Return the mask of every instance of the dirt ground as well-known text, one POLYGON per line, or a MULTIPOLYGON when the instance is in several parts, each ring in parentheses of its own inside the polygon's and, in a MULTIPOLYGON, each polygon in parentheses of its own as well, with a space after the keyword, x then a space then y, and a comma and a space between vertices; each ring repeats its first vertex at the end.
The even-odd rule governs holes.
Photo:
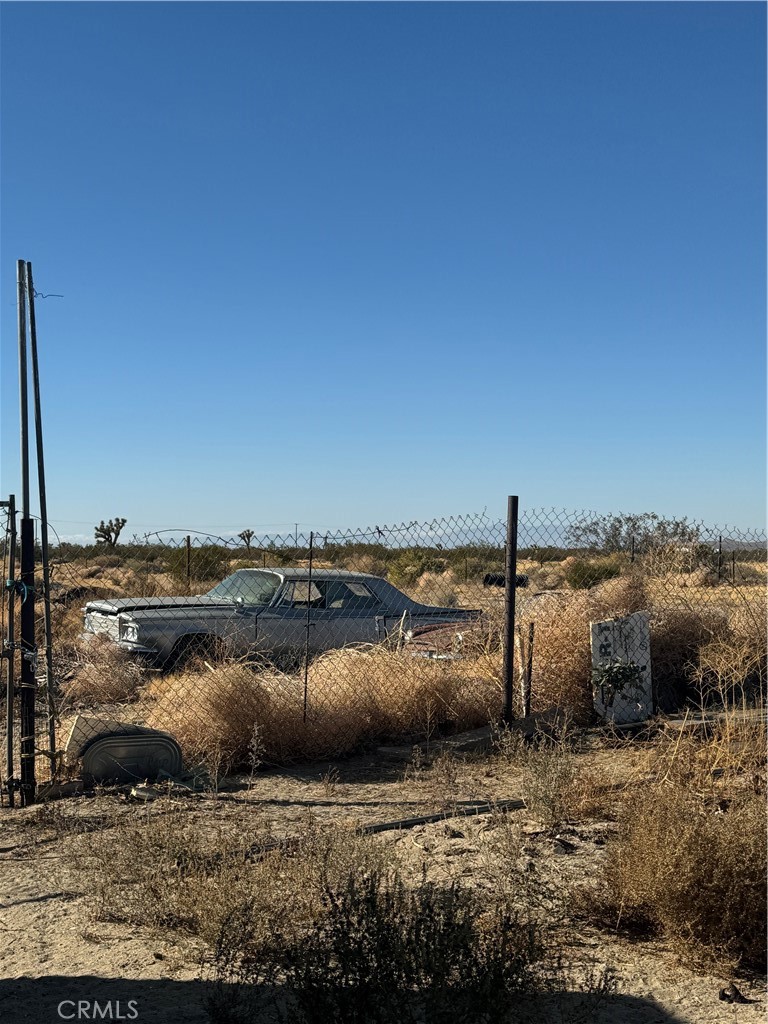
MULTIPOLYGON (((515 854, 525 860, 525 872, 555 893, 598 877, 606 840, 616 823, 590 816, 555 831, 544 829, 523 804, 520 772, 501 759, 480 755, 440 758, 428 768, 406 750, 391 749, 355 759, 283 769, 263 768, 251 778, 240 778, 222 791, 178 797, 203 828, 235 830, 245 838, 268 831, 276 837, 299 836, 309 819, 364 826, 444 812, 444 820, 382 832, 375 841, 393 845, 415 878, 425 868, 429 879, 459 878, 472 885, 491 887, 505 884, 493 854, 504 831, 516 838, 515 854), (505 812, 465 813, 481 802, 519 802, 505 812)), ((74 857, 88 852, 89 837, 107 821, 148 813, 144 806, 123 802, 115 790, 59 801, 54 816, 36 807, 0 811, 0 1020, 9 1024, 46 1024, 76 1017, 78 1000, 110 1002, 112 1019, 134 1019, 143 1024, 196 1024, 207 1021, 202 1001, 205 989, 201 976, 202 944, 171 932, 158 933, 95 920, 87 870, 73 868, 74 857)), ((617 994, 598 1010, 598 1022, 712 1024, 764 1021, 767 995, 760 979, 732 978, 712 967, 696 971, 681 963, 676 950, 661 941, 633 939, 576 922, 569 954, 580 963, 612 968, 618 980, 617 994), (733 980, 752 1003, 731 1005, 718 999, 719 990, 733 980)), ((628 743, 618 748, 591 743, 577 757, 607 788, 629 776, 642 785, 642 751, 628 743)), ((551 1014, 556 1019, 575 997, 564 992, 551 1014)), ((153 814, 170 798, 162 797, 152 804, 153 814)))

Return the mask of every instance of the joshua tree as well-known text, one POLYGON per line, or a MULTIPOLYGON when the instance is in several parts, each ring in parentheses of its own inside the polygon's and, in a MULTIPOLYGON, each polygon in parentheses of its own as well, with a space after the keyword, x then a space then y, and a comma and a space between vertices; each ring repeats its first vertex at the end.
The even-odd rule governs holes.
POLYGON ((248 554, 250 554, 251 546, 251 541, 254 535, 254 531, 251 529, 246 529, 237 535, 243 541, 246 547, 248 554))
POLYGON ((97 543, 105 544, 110 548, 115 548, 120 534, 127 521, 125 518, 116 517, 113 521, 111 518, 107 524, 102 520, 99 525, 95 528, 95 536, 97 543))

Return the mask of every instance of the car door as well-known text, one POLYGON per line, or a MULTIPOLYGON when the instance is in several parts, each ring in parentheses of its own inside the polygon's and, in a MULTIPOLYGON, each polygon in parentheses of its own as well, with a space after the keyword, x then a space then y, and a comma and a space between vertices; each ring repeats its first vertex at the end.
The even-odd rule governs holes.
POLYGON ((325 598, 322 583, 306 580, 292 580, 285 583, 276 602, 258 615, 257 632, 257 649, 274 654, 294 656, 299 655, 307 649, 308 641, 310 653, 322 648, 317 648, 315 640, 317 614, 323 609, 325 598))
POLYGON ((380 601, 365 584, 341 580, 297 580, 286 583, 277 603, 258 616, 258 647, 278 654, 295 655, 307 650, 312 654, 354 643, 376 642, 378 635, 377 613, 380 609, 380 601))
POLYGON ((316 621, 315 634, 313 641, 317 650, 325 650, 350 644, 373 643, 379 639, 378 615, 381 610, 381 603, 365 583, 357 580, 331 579, 323 582, 325 598, 322 609, 312 616, 316 621))

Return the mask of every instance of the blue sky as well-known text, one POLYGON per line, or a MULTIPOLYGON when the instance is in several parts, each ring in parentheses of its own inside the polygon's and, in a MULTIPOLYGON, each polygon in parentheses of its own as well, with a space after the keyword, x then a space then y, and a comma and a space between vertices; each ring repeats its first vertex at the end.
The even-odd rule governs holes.
POLYGON ((30 259, 39 291, 65 296, 37 301, 50 518, 61 533, 90 535, 99 518, 125 515, 129 532, 164 527, 232 530, 290 525, 353 526, 488 509, 503 517, 507 493, 520 493, 522 505, 660 512, 755 527, 765 523, 766 7, 756 3, 441 4, 5 3, 2 7, 1 252, 2 492, 18 491, 15 260, 30 259))

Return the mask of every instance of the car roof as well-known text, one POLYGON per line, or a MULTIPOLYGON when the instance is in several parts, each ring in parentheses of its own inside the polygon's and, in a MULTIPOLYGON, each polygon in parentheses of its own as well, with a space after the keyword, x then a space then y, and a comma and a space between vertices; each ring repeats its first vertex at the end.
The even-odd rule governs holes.
MULTIPOLYGON (((371 574, 340 569, 312 568, 312 579, 331 580, 358 579, 382 579, 371 574)), ((297 579, 306 580, 309 576, 309 569, 298 567, 288 568, 264 566, 240 570, 245 571, 271 572, 282 576, 287 580, 293 580, 297 579)))

